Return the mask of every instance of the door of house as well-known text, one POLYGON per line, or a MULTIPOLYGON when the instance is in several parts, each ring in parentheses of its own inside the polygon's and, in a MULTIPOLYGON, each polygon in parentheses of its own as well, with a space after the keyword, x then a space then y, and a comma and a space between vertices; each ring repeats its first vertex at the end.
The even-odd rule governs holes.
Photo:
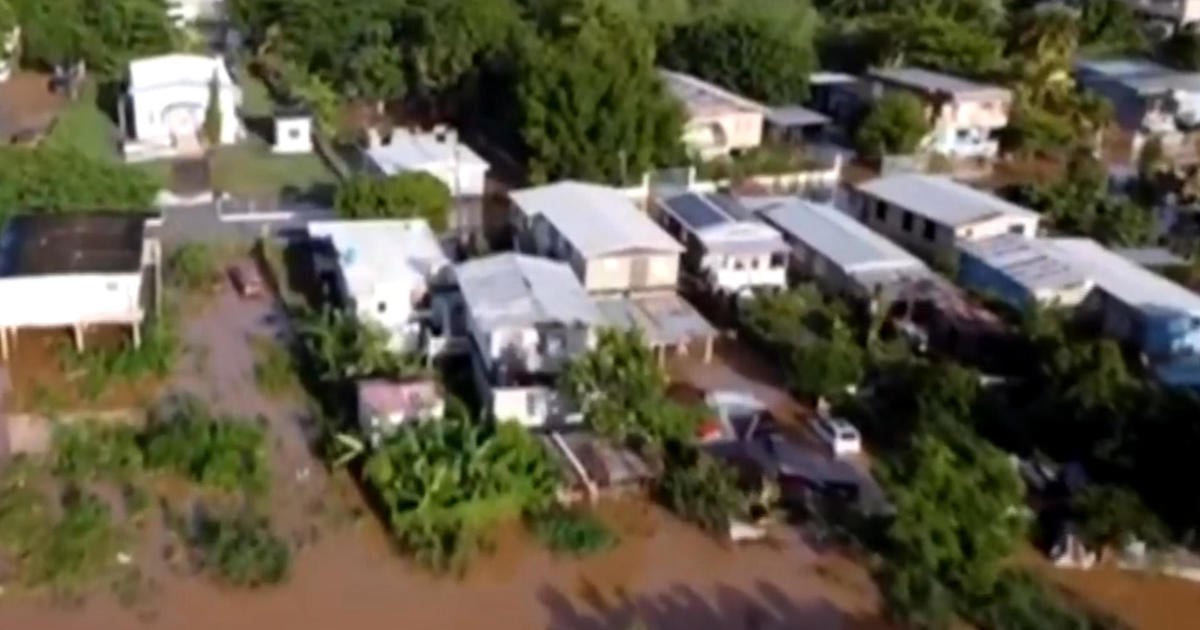
POLYGON ((630 284, 631 288, 644 288, 649 286, 649 258, 642 256, 638 256, 632 259, 630 284))

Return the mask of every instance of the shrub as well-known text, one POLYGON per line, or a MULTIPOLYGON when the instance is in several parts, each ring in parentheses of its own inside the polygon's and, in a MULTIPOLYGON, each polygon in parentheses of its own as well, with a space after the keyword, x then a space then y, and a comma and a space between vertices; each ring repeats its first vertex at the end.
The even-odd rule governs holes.
POLYGON ((548 509, 529 513, 526 519, 532 531, 542 543, 554 552, 580 557, 594 554, 608 549, 614 546, 618 540, 617 536, 599 520, 592 515, 585 512, 555 506, 548 509))
POLYGON ((681 518, 699 526, 711 534, 727 537, 732 520, 737 514, 743 502, 732 470, 709 455, 692 446, 679 445, 669 449, 665 469, 657 484, 655 494, 660 502, 681 518))
POLYGON ((148 467, 172 471, 194 482, 218 491, 259 493, 265 490, 269 482, 266 442, 263 429, 250 419, 230 416, 215 416, 205 407, 193 399, 181 403, 178 408, 156 416, 147 429, 145 440, 145 457, 148 467))
POLYGON ((202 521, 195 543, 205 569, 222 582, 239 587, 255 588, 281 583, 288 577, 291 563, 291 553, 288 545, 273 532, 265 519, 246 516, 202 521))
POLYGON ((173 319, 165 314, 144 328, 141 344, 135 347, 131 341, 113 348, 93 348, 79 352, 69 345, 63 349, 60 360, 64 372, 77 372, 82 374, 81 393, 87 400, 96 400, 110 387, 117 383, 131 383, 147 377, 164 378, 169 375, 179 357, 179 343, 173 319))
POLYGON ((128 426, 103 426, 89 422, 79 422, 55 427, 52 467, 54 474, 73 480, 82 481, 98 478, 126 479, 143 468, 143 456, 138 441, 138 430, 128 426))
POLYGON ((220 281, 220 272, 216 258, 211 248, 203 243, 189 243, 181 246, 171 253, 166 262, 166 271, 168 280, 172 285, 187 291, 209 291, 220 281))
POLYGON ((256 337, 251 342, 256 358, 254 369, 255 382, 261 391, 271 396, 281 396, 289 393, 295 389, 298 383, 297 369, 292 355, 285 346, 266 338, 256 337))

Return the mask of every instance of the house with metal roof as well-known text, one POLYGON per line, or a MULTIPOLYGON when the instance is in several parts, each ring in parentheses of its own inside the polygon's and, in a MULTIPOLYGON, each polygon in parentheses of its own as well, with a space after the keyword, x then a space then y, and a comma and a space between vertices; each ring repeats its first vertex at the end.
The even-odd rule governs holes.
POLYGON ((914 95, 924 103, 932 131, 924 142, 929 150, 946 156, 964 158, 994 158, 1000 149, 996 134, 1007 125, 1013 97, 1011 90, 1000 86, 974 82, 955 76, 916 67, 870 69, 865 78, 872 100, 876 100, 888 92, 901 91, 914 95))
POLYGON ((428 173, 444 183, 453 197, 482 197, 485 193, 486 178, 490 165, 469 146, 460 140, 455 130, 442 127, 426 133, 395 127, 385 136, 381 136, 375 129, 368 129, 368 145, 364 150, 367 164, 374 173, 385 176, 418 172, 428 173))
POLYGON ((0 360, 7 360, 20 329, 71 328, 77 349, 83 350, 87 328, 104 325, 129 326, 134 345, 140 344, 141 326, 148 310, 156 309, 161 297, 161 246, 147 228, 156 219, 155 215, 107 212, 68 215, 19 215, 0 223, 0 360))
POLYGON ((449 261, 428 223, 420 219, 311 221, 307 227, 310 239, 328 249, 331 257, 316 260, 318 277, 329 280, 341 302, 362 321, 376 324, 389 332, 393 349, 405 351, 417 350, 421 340, 422 323, 419 310, 428 298, 431 287, 443 281, 449 261))
POLYGON ((1193 129, 1200 126, 1200 73, 1178 71, 1144 58, 1116 58, 1112 59, 1085 59, 1075 63, 1075 77, 1081 87, 1098 95, 1112 104, 1116 120, 1126 129, 1165 133, 1193 129))
POLYGON ((692 272, 705 279, 711 289, 720 294, 735 295, 757 289, 783 289, 787 287, 786 266, 787 244, 776 230, 759 221, 733 197, 718 193, 707 194, 687 192, 655 199, 656 214, 660 222, 674 237, 685 245, 684 264, 692 272))
POLYGON ((935 257, 957 257, 956 244, 962 240, 979 240, 1006 233, 1031 237, 1036 235, 1041 216, 1034 211, 943 176, 907 173, 876 178, 857 185, 847 197, 845 210, 874 229, 920 253, 935 257))
POLYGON ((230 144, 243 138, 246 132, 238 112, 242 102, 242 91, 234 81, 224 60, 220 57, 177 53, 136 59, 128 65, 128 88, 122 106, 117 108, 120 127, 126 140, 124 150, 128 159, 149 158, 198 154, 209 141, 204 132, 205 112, 210 100, 211 85, 215 83, 221 125, 215 138, 217 144, 230 144), (132 120, 126 120, 126 112, 132 113, 132 120))
POLYGON ((547 185, 510 192, 517 232, 517 249, 565 261, 569 264, 589 292, 623 292, 673 288, 677 285, 680 255, 685 249, 635 205, 628 195, 608 186, 572 181, 563 181, 547 185))
POLYGON ((561 398, 556 384, 559 376, 569 362, 593 346, 597 329, 605 324, 604 317, 568 265, 554 260, 517 253, 503 253, 459 263, 453 270, 464 308, 466 322, 465 331, 477 386, 491 416, 498 420, 513 420, 527 426, 543 426, 573 419, 565 400, 561 398))
POLYGON ((1090 276, 1071 262, 1068 254, 1060 250, 1051 239, 1033 239, 1013 234, 1002 234, 982 240, 961 242, 958 269, 958 282, 963 286, 998 297, 1019 310, 1040 306, 1074 307, 1084 301, 1091 292, 1094 284, 1090 276))
POLYGON ((1084 238, 1049 238, 1057 250, 1061 251, 1074 266, 1091 278, 1097 289, 1080 305, 1081 313, 1096 317, 1105 333, 1136 347, 1153 362, 1165 362, 1200 355, 1200 295, 1109 250, 1093 240, 1084 238))
POLYGON ((668 91, 683 107, 686 117, 683 140, 687 147, 705 159, 725 155, 733 151, 755 148, 762 143, 764 119, 767 110, 763 105, 714 84, 684 73, 661 69, 659 73, 668 91))
POLYGON ((932 273, 920 259, 831 205, 811 201, 796 197, 750 197, 742 199, 742 203, 780 233, 790 249, 790 265, 793 271, 816 282, 826 291, 862 299, 880 298, 888 301, 908 282, 932 273))

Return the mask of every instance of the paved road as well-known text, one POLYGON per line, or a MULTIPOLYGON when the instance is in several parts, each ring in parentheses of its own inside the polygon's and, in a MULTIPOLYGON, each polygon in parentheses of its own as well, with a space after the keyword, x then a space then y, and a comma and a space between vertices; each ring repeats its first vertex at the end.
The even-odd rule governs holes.
POLYGON ((308 221, 333 218, 332 209, 308 206, 286 207, 264 212, 246 212, 244 208, 230 208, 227 204, 219 209, 218 204, 207 203, 193 206, 166 206, 162 208, 163 224, 159 229, 159 236, 168 245, 191 241, 212 242, 253 238, 261 235, 264 229, 275 235, 292 230, 303 229, 308 221))

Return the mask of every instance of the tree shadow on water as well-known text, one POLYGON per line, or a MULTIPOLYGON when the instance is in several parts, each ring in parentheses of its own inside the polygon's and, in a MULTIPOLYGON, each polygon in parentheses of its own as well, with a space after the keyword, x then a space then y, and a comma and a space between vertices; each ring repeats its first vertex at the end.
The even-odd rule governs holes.
POLYGON ((582 598, 573 598, 550 586, 544 587, 537 597, 551 614, 547 630, 631 630, 636 627, 651 630, 823 630, 872 630, 890 627, 880 619, 847 612, 820 596, 808 601, 797 601, 771 584, 759 581, 751 591, 720 584, 714 596, 705 596, 689 586, 678 585, 657 593, 632 595, 623 591, 607 596, 589 583, 585 583, 582 598))

